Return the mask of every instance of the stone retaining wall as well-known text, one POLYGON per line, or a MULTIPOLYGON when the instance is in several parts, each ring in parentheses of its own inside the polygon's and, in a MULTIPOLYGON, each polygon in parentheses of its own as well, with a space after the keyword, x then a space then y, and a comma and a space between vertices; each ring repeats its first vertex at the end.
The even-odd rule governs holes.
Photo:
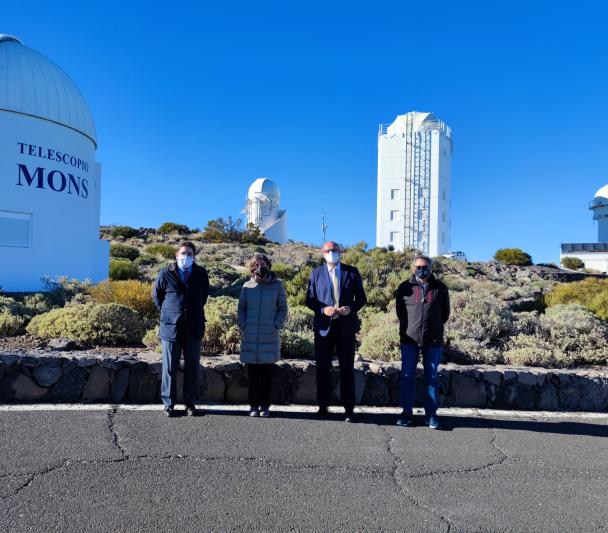
MULTIPOLYGON (((0 354, 0 402, 68 402, 159 403, 161 362, 148 362, 133 358, 116 358, 7 354, 0 354)), ((539 410, 608 411, 608 368, 568 370, 479 365, 465 366, 447 364, 441 367, 440 388, 443 406, 539 410)), ((202 359, 199 400, 206 402, 247 404, 248 379, 246 370, 235 355, 202 359)), ((399 363, 356 361, 355 375, 357 404, 375 406, 397 406, 399 397, 399 363)), ((273 381, 273 403, 315 404, 316 391, 315 362, 299 360, 282 360, 277 366, 273 381)), ((332 372, 333 400, 339 401, 339 373, 336 366, 332 372)), ((419 367, 417 383, 417 405, 421 401, 423 391, 422 372, 419 367)), ((181 390, 182 374, 180 370, 178 389, 181 390)))

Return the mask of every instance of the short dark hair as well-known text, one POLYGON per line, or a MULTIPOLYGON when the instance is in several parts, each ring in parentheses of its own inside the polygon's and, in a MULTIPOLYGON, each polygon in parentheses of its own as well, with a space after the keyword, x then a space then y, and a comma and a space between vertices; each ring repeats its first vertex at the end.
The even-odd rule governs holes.
POLYGON ((431 258, 425 255, 419 254, 413 258, 412 263, 412 268, 415 268, 415 264, 418 259, 426 261, 430 268, 431 267, 432 267, 433 262, 431 258))
POLYGON ((194 256, 195 256, 197 252, 196 249, 195 245, 190 241, 184 241, 180 242, 178 247, 176 251, 177 254, 182 247, 186 247, 191 249, 194 256))

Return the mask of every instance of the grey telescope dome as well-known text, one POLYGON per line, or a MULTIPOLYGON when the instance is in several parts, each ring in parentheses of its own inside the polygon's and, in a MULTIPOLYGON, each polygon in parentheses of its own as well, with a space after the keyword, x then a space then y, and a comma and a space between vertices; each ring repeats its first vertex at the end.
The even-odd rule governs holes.
POLYGON ((59 66, 42 54, 24 45, 18 38, 0 33, 0 111, 9 111, 43 119, 68 127, 86 136, 96 145, 96 130, 92 114, 88 105, 75 83, 71 79, 59 66))

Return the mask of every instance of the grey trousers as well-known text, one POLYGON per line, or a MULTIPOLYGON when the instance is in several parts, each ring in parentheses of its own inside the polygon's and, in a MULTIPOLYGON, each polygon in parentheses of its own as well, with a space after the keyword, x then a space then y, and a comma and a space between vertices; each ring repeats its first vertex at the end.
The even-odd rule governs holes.
POLYGON ((162 340, 162 369, 161 398, 165 407, 174 406, 177 400, 177 375, 181 356, 183 351, 184 361, 184 369, 183 400, 185 405, 194 405, 196 401, 196 394, 197 390, 200 350, 202 339, 188 341, 170 341, 162 340))

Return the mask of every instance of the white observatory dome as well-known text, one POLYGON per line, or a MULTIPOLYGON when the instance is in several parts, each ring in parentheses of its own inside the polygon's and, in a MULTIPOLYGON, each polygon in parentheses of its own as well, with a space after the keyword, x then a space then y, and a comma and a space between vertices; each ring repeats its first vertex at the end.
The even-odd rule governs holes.
POLYGON ((604 198, 608 198, 608 184, 600 188, 595 194, 594 198, 598 198, 600 197, 604 198))
POLYGON ((259 195, 264 195, 270 198, 276 199, 277 203, 280 201, 280 192, 278 187, 275 182, 267 178, 257 178, 252 184, 249 188, 248 193, 248 199, 251 200, 255 199, 259 195))
POLYGON ((15 37, 0 33, 0 110, 18 113, 44 119, 70 128, 85 135, 96 145, 96 130, 91 112, 84 98, 75 84, 63 70, 48 58, 24 45, 15 37))

